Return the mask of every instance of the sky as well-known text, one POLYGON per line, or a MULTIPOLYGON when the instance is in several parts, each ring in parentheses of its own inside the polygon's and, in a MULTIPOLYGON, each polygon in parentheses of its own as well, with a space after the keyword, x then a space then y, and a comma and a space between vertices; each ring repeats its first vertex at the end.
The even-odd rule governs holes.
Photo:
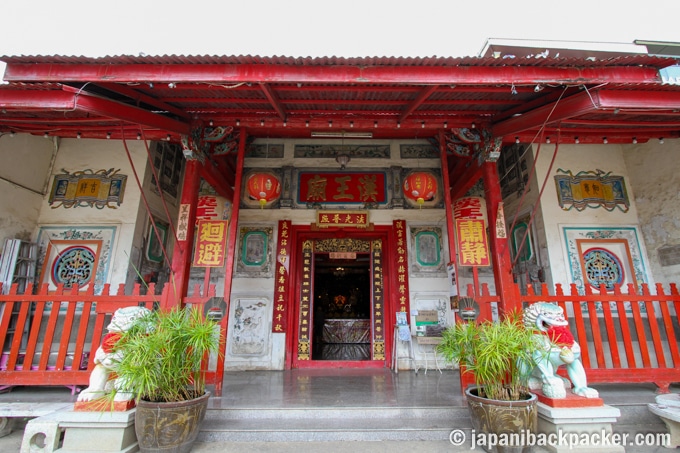
POLYGON ((176 0, 11 0, 3 4, 0 25, 0 55, 61 55, 97 57, 111 55, 244 55, 310 57, 327 56, 357 57, 390 56, 431 57, 477 56, 488 38, 504 38, 538 40, 559 40, 631 44, 635 39, 680 42, 680 0, 657 0, 645 2, 614 0, 416 0, 240 0, 193 0, 180 2, 176 0))

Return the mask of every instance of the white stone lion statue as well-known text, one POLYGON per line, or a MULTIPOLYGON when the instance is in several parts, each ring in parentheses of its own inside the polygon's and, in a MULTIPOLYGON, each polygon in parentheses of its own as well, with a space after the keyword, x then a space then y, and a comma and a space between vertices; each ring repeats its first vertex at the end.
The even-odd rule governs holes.
POLYGON ((577 395, 588 398, 596 398, 600 395, 596 390, 587 386, 586 374, 581 361, 581 349, 568 328, 568 322, 565 318, 562 308, 552 303, 540 302, 531 305, 524 310, 523 321, 526 328, 536 328, 542 333, 536 336, 537 349, 532 353, 537 366, 532 370, 528 386, 533 390, 540 389, 544 395, 550 398, 566 398, 566 385, 573 384, 572 392, 577 395), (558 367, 565 365, 570 380, 564 379, 556 374, 558 367))
MULTIPOLYGON (((121 333, 129 329, 135 321, 147 315, 151 311, 144 307, 131 306, 118 309, 114 313, 111 321, 107 328, 108 332, 102 340, 102 345, 97 349, 94 359, 95 366, 89 378, 89 386, 78 395, 77 401, 90 401, 99 398, 112 391, 120 388, 115 377, 116 365, 120 359, 119 353, 113 351, 113 347, 120 337, 121 333)), ((114 401, 130 401, 133 397, 131 393, 117 391, 114 397, 114 401)))

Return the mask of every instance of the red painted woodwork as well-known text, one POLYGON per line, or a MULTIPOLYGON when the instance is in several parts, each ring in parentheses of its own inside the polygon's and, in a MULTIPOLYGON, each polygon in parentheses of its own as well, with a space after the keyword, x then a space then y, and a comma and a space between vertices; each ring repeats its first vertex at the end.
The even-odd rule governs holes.
POLYGON ((280 196, 281 186, 277 177, 269 173, 261 172, 263 173, 255 173, 249 176, 246 183, 246 187, 250 198, 258 201, 261 208, 263 208, 268 203, 275 200, 280 196))
POLYGON ((7 88, 0 90, 0 105, 5 113, 0 124, 0 132, 20 131, 38 135, 91 138, 133 138, 140 129, 149 139, 179 141, 179 135, 189 135, 191 125, 213 122, 221 126, 245 127, 251 137, 309 138, 313 130, 370 131, 375 139, 415 138, 432 139, 450 128, 470 127, 472 123, 511 144, 516 138, 529 144, 542 126, 546 136, 555 135, 558 127, 563 131, 562 142, 601 143, 604 135, 610 143, 642 143, 654 138, 679 136, 674 119, 680 118, 680 92, 670 84, 663 84, 658 71, 676 62, 662 56, 624 54, 601 60, 546 60, 524 57, 500 62, 493 58, 345 58, 333 57, 311 58, 231 56, 111 57, 97 61, 84 57, 39 57, 5 56, 7 88))
MULTIPOLYGON (((565 308, 573 335, 582 347, 582 360, 590 383, 654 383, 664 392, 671 383, 680 381, 680 333, 676 328, 680 311, 680 294, 675 284, 671 284, 669 293, 664 292, 662 285, 656 285, 656 294, 652 294, 645 284, 639 292, 630 284, 625 294, 618 289, 608 294, 579 293, 575 285, 570 285, 570 294, 564 295, 561 285, 556 285, 552 294, 544 283, 536 295, 531 285, 520 299, 523 303, 554 302, 565 308), (587 340, 602 323, 608 333, 595 342, 587 340), (590 347, 596 351, 596 365, 591 362, 590 347), (582 304, 591 316, 583 317, 582 304), (648 341, 646 332, 650 332, 652 341, 648 341), (669 354, 663 354, 663 347, 668 348, 669 354), (624 352, 613 346, 619 343, 624 352), (646 310, 644 318, 640 310, 646 310)), ((150 284, 146 295, 140 294, 140 286, 136 285, 131 294, 124 294, 124 285, 120 286, 116 295, 110 294, 110 285, 105 285, 101 295, 60 288, 50 293, 45 285, 36 293, 16 294, 16 285, 11 286, 9 294, 0 295, 0 342, 11 345, 0 359, 0 387, 20 385, 45 385, 86 386, 94 364, 91 359, 105 334, 106 319, 118 308, 140 303, 151 308, 156 301, 166 306, 166 299, 172 298, 170 284, 165 286, 161 295, 154 295, 155 286, 150 284), (91 342, 86 341, 87 330, 92 332, 91 342), (86 308, 96 306, 94 314, 86 308)), ((499 297, 490 293, 485 283, 477 295, 470 284, 466 292, 479 303, 481 316, 490 318, 491 304, 499 302, 499 297)), ((189 305, 204 305, 216 294, 212 284, 206 293, 197 286, 184 302, 189 305)), ((216 385, 216 395, 220 396, 222 376, 217 372, 208 372, 207 382, 216 385)), ((469 373, 462 376, 463 388, 474 380, 469 373)), ((387 335, 386 342, 388 358, 392 346, 387 335)), ((356 366, 371 367, 376 365, 370 361, 356 366)), ((225 331, 221 329, 221 342, 225 342, 225 331)))
POLYGON ((342 64, 332 65, 279 65, 263 63, 257 64, 102 64, 8 63, 5 73, 5 80, 13 82, 43 81, 50 82, 79 81, 88 82, 171 82, 182 81, 186 82, 231 83, 247 82, 272 83, 290 82, 301 83, 344 83, 359 84, 406 83, 455 85, 503 84, 511 80, 517 85, 527 85, 541 83, 547 80, 560 80, 564 84, 582 84, 586 80, 592 84, 615 83, 638 84, 659 84, 658 70, 648 67, 542 67, 501 65, 484 67, 458 66, 400 66, 396 71, 394 67, 375 65, 371 66, 342 64))
POLYGON ((312 202, 331 203, 365 203, 370 202, 383 203, 387 201, 387 180, 385 172, 352 172, 300 171, 299 178, 298 203, 312 202))
MULTIPOLYGON (((526 294, 519 296, 521 303, 549 302, 558 304, 566 312, 572 334, 581 347, 582 360, 589 383, 653 383, 658 386, 660 392, 668 392, 670 384, 680 380, 680 353, 679 348, 680 332, 676 329, 680 304, 680 295, 676 284, 671 284, 669 293, 664 292, 662 284, 656 284, 656 294, 651 294, 647 284, 642 284, 640 292, 632 285, 627 285, 625 294, 618 287, 609 294, 601 287, 599 295, 587 287, 581 295, 575 284, 570 285, 570 294, 564 294, 561 285, 556 285, 553 292, 549 291, 547 285, 543 283, 537 295, 530 284, 526 289, 526 294), (607 334, 602 334, 602 324, 607 334), (669 354, 664 354, 664 347, 668 350, 669 354)), ((473 286, 468 285, 468 295, 474 298, 480 306, 480 318, 490 311, 491 304, 500 302, 498 296, 489 294, 488 287, 484 283, 479 294, 475 294, 473 286)), ((465 383, 475 382, 471 376, 462 378, 465 383)), ((560 374, 566 375, 565 371, 561 369, 560 374)))
POLYGON ((185 170, 185 175, 180 204, 189 206, 186 230, 186 236, 185 240, 176 240, 175 247, 172 258, 172 265, 170 279, 173 285, 175 300, 170 301, 172 307, 180 304, 182 299, 187 293, 194 239, 196 218, 196 212, 200 181, 200 177, 199 173, 200 163, 196 160, 187 160, 185 170))
MULTIPOLYGON (((93 285, 84 293, 75 288, 66 291, 61 284, 56 291, 49 291, 46 284, 41 286, 37 294, 31 294, 34 287, 28 286, 26 294, 17 294, 17 285, 12 285, 8 294, 0 296, 0 344, 10 344, 9 351, 2 354, 0 361, 0 387, 19 385, 61 385, 74 387, 88 385, 90 373, 94 367, 94 352, 101 344, 107 321, 116 309, 132 305, 142 304, 151 310, 157 302, 172 298, 170 284, 165 285, 162 294, 155 295, 155 285, 151 282, 146 295, 140 295, 140 285, 135 285, 131 294, 124 294, 124 285, 120 285, 117 294, 110 294, 110 285, 106 284, 100 295, 93 295, 93 285), (91 342, 86 343, 88 329, 92 332, 91 342), (32 314, 29 320, 29 312, 33 305, 32 314), (94 303, 95 311, 90 313, 94 303)), ((202 306, 215 295, 215 288, 212 284, 205 295, 197 286, 193 296, 185 298, 185 304, 202 306)), ((206 382, 216 383, 216 372, 207 372, 206 382)))
POLYGON ((513 279, 509 241, 507 237, 499 237, 496 232, 499 205, 502 203, 501 189, 497 167, 495 162, 485 162, 482 166, 484 175, 483 179, 489 229, 489 241, 491 252, 491 259, 493 267, 496 291, 500 296, 499 312, 504 313, 521 309, 519 294, 513 279))
MULTIPOLYGON (((230 300, 233 280, 231 275, 233 274, 236 245, 240 208, 240 203, 234 202, 232 206, 227 242, 227 250, 231 253, 228 253, 226 261, 224 277, 224 287, 222 296, 226 306, 225 312, 220 323, 220 351, 226 351, 226 333, 228 329, 230 300)), ((243 127, 239 132, 239 140, 236 160, 234 194, 234 200, 240 200, 243 174, 247 134, 243 127)), ((224 368, 225 354, 218 354, 216 371, 214 376, 215 390, 217 394, 221 395, 224 375, 224 368)))

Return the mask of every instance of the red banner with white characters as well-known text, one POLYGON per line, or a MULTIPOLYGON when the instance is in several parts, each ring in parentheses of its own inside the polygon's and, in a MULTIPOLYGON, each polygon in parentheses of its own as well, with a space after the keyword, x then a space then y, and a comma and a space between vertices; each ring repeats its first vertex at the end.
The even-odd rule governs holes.
POLYGON ((300 203, 383 203, 387 201, 386 177, 384 172, 340 172, 336 173, 328 172, 299 172, 299 189, 298 194, 300 203))

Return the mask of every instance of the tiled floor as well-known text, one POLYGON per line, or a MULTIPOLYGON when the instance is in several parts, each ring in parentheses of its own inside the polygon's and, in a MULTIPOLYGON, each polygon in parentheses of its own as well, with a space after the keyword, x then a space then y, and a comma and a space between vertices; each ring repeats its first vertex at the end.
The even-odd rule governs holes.
MULTIPOLYGON (((421 370, 417 375, 412 371, 402 371, 397 374, 388 369, 333 369, 315 370, 307 369, 282 371, 246 371, 225 373, 222 396, 211 398, 212 407, 363 407, 436 407, 440 406, 457 407, 465 404, 461 395, 458 371, 446 370, 441 373, 433 369, 424 374, 421 370)), ((77 397, 68 387, 24 387, 18 386, 0 394, 0 404, 19 402, 75 402, 77 397)), ((619 405, 654 402, 656 388, 650 384, 595 384, 606 404, 619 405)), ((671 386, 672 393, 680 391, 677 386, 671 386)))
POLYGON ((415 407, 460 406, 464 404, 461 396, 458 371, 445 370, 441 373, 431 370, 426 374, 403 371, 397 374, 388 369, 329 369, 325 370, 255 371, 226 373, 223 383, 223 393, 221 398, 212 398, 211 402, 214 407, 335 407, 415 407))
MULTIPOLYGON (((329 369, 323 370, 258 371, 230 372, 225 374, 222 397, 212 397, 210 403, 213 408, 275 408, 390 407, 463 407, 458 372, 450 370, 422 372, 402 371, 397 374, 388 369, 329 369)), ((210 442, 196 444, 194 451, 267 451, 292 453, 323 450, 328 451, 343 451, 345 443, 338 445, 336 450, 330 449, 328 442, 288 443, 251 443, 210 442)), ((15 403, 75 402, 77 396, 67 387, 16 387, 0 395, 0 410, 15 403)), ((646 384, 600 384, 592 386, 598 389, 605 403, 618 406, 641 405, 654 401, 656 387, 646 384)), ((422 442, 369 442, 357 443, 362 450, 374 452, 393 451, 396 447, 421 452, 471 451, 469 446, 453 447, 446 441, 422 442)), ((22 426, 18 425, 11 435, 0 438, 0 451, 17 451, 21 441, 22 426)), ((663 447, 626 449, 638 453, 667 451, 663 447)), ((670 390, 677 393, 680 389, 675 385, 670 390)))

